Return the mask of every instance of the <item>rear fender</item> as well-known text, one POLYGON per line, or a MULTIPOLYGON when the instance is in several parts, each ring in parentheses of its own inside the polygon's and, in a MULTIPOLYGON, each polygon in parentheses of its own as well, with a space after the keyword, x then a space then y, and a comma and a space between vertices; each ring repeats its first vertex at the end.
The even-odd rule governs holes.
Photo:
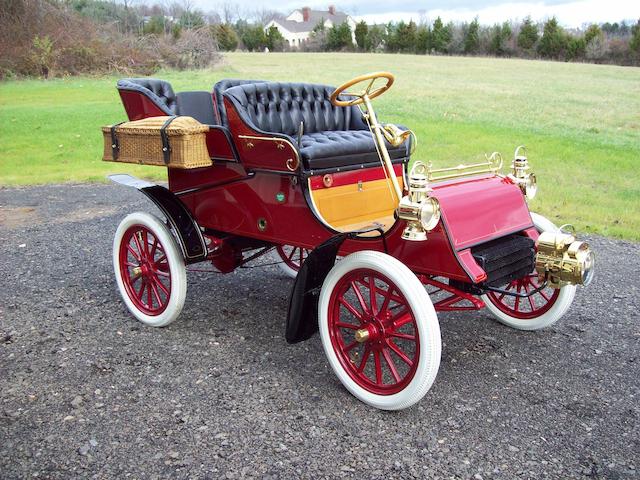
POLYGON ((206 244, 200 228, 188 209, 178 197, 166 188, 125 174, 109 175, 110 180, 118 184, 135 188, 145 195, 162 211, 176 235, 177 240, 187 264, 195 263, 204 260, 207 253, 206 244))

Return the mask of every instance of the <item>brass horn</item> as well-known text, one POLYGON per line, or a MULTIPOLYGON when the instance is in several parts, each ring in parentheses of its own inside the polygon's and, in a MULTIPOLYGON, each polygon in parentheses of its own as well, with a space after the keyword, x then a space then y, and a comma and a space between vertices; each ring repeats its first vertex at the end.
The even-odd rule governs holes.
POLYGON ((389 143, 394 147, 398 147, 408 139, 412 134, 412 130, 403 130, 393 124, 385 124, 381 130, 384 136, 389 143))

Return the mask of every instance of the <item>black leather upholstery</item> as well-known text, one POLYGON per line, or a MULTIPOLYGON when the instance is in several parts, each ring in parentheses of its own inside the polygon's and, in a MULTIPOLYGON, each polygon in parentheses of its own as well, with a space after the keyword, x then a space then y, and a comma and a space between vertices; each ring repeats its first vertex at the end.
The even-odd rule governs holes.
POLYGON ((122 90, 136 91, 145 95, 159 107, 162 111, 168 115, 172 115, 176 114, 177 106, 177 98, 169 82, 162 80, 147 78, 129 78, 127 79, 122 79, 117 82, 117 89, 122 90))
POLYGON ((264 83, 264 81, 256 80, 226 79, 224 79, 217 82, 214 86, 213 91, 216 107, 216 111, 218 122, 221 125, 228 126, 228 121, 223 97, 223 93, 228 89, 235 86, 256 83, 264 83))
POLYGON ((181 92, 177 93, 177 110, 175 114, 189 116, 197 120, 201 123, 208 125, 217 125, 217 119, 214 112, 212 96, 211 92, 201 91, 192 91, 188 92, 181 92))
MULTIPOLYGON (((301 158, 306 169, 315 170, 335 168, 380 162, 372 136, 357 107, 337 107, 330 103, 330 96, 335 88, 327 86, 307 84, 270 82, 246 84, 230 88, 225 91, 224 96, 230 99, 245 122, 257 131, 288 136, 292 143, 297 144, 297 135, 302 121, 304 133, 298 146, 301 158)), ((392 160, 401 161, 407 160, 409 156, 409 142, 395 149, 387 144, 392 160)))

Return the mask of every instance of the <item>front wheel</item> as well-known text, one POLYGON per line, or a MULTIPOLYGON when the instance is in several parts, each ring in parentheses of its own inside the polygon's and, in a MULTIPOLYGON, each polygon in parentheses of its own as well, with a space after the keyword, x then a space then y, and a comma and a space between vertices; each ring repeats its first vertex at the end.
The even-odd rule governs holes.
MULTIPOLYGON (((499 322, 516 329, 523 330, 538 330, 554 324, 567 312, 573 301, 577 287, 573 285, 568 285, 558 289, 546 287, 527 297, 518 297, 496 292, 490 292, 481 297, 485 303, 486 307, 499 322)), ((503 289, 509 292, 525 294, 533 292, 541 288, 536 271, 526 277, 513 281, 503 289)), ((532 213, 532 218, 538 232, 558 230, 556 226, 550 221, 540 215, 532 213)))
POLYGON ((319 300, 319 328, 322 344, 330 365, 344 386, 355 396, 366 404, 385 410, 399 410, 410 406, 419 401, 429 390, 438 372, 441 353, 441 337, 436 312, 426 291, 415 275, 401 262, 386 254, 370 251, 363 251, 347 256, 330 271, 323 284, 319 300))
POLYGON ((175 239, 165 224, 156 216, 142 212, 135 212, 124 218, 117 229, 113 246, 113 261, 116 279, 119 290, 128 309, 138 320, 150 326, 161 327, 171 323, 179 316, 184 304, 187 285, 184 259, 175 239))
POLYGON ((282 262, 278 264, 282 271, 291 278, 296 278, 299 271, 303 263, 306 259, 310 251, 302 247, 297 247, 289 245, 278 245, 276 248, 276 253, 281 257, 282 262))

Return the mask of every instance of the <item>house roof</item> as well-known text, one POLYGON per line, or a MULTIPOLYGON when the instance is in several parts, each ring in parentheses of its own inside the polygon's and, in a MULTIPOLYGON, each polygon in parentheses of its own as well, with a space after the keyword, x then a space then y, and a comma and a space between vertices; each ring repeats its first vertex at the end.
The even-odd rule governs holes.
MULTIPOLYGON (((335 25, 339 25, 348 20, 349 17, 346 13, 337 11, 333 14, 325 10, 309 10, 309 20, 307 21, 300 22, 278 18, 272 20, 292 33, 303 32, 310 32, 323 20, 330 20, 335 25)), ((298 9, 293 11, 302 14, 302 10, 298 9)))

